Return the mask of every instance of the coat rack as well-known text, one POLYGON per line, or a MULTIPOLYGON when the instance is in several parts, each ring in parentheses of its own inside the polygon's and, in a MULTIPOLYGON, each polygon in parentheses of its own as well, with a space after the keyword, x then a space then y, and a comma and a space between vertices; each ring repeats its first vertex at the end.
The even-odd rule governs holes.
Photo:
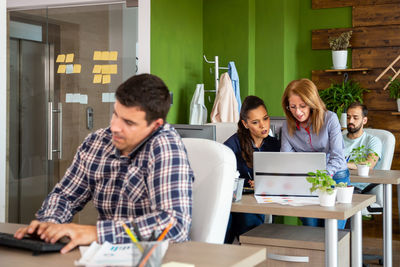
POLYGON ((396 74, 391 78, 389 82, 388 81, 383 89, 384 90, 386 90, 389 85, 400 73, 400 69, 397 71, 393 68, 394 64, 400 59, 400 55, 399 55, 380 75, 375 79, 375 82, 378 82, 383 75, 390 69, 396 74))
POLYGON ((217 93, 219 84, 219 69, 230 69, 227 67, 219 67, 219 61, 218 56, 215 56, 215 60, 214 61, 210 61, 205 57, 207 56, 203 55, 205 62, 210 64, 214 64, 215 72, 214 70, 215 78, 215 90, 205 90, 205 92, 213 92, 217 93))

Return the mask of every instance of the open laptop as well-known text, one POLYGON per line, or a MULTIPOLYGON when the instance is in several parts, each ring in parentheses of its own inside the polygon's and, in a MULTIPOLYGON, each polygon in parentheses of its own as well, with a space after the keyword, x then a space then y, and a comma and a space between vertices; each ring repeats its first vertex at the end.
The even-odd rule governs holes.
POLYGON ((254 193, 257 195, 276 195, 299 196, 316 196, 316 192, 310 193, 311 184, 306 179, 308 172, 314 172, 317 170, 326 170, 326 154, 318 152, 254 152, 253 157, 253 163, 255 187, 254 193))

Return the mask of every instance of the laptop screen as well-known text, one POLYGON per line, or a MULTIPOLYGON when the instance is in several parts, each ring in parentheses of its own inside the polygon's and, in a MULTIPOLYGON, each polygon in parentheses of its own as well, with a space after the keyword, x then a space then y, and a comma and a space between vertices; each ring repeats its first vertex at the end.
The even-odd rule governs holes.
POLYGON ((311 184, 307 182, 306 178, 308 172, 314 172, 317 170, 326 170, 326 154, 318 152, 254 152, 253 157, 254 161, 253 163, 255 187, 255 194, 260 195, 277 195, 300 196, 309 196, 316 195, 316 192, 310 193, 311 184))

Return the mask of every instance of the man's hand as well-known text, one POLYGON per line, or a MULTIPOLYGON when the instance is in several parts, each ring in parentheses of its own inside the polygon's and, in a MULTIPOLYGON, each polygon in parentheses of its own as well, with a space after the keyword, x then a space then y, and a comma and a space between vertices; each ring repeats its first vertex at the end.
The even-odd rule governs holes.
POLYGON ((19 239, 22 239, 25 234, 32 234, 36 233, 40 238, 46 242, 54 243, 63 237, 68 237, 71 241, 60 251, 63 255, 68 252, 74 248, 79 245, 88 245, 94 241, 97 241, 97 230, 96 226, 84 225, 80 225, 72 223, 70 224, 58 224, 47 222, 40 222, 34 219, 28 227, 21 228, 17 230, 14 236, 19 239))

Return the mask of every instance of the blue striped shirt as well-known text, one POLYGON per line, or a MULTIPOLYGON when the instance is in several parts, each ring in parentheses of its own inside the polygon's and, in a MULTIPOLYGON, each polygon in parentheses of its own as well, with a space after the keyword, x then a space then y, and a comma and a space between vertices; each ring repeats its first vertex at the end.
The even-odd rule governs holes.
POLYGON ((312 124, 307 130, 301 127, 297 127, 292 137, 289 135, 286 120, 284 123, 282 128, 281 151, 286 152, 294 151, 295 152, 325 152, 327 161, 326 166, 327 170, 330 175, 334 175, 338 171, 347 169, 347 165, 344 154, 344 144, 342 136, 341 129, 337 115, 330 111, 326 111, 323 125, 320 130, 319 135, 316 135, 313 131, 312 124))
POLYGON ((160 232, 165 229, 172 219, 173 225, 166 238, 179 242, 187 240, 191 222, 192 202, 192 185, 194 177, 189 164, 185 148, 178 134, 169 124, 165 124, 127 156, 121 155, 119 150, 112 144, 112 135, 109 128, 99 130, 89 135, 79 147, 71 165, 62 179, 47 197, 36 215, 38 220, 59 223, 70 223, 74 214, 82 209, 88 201, 92 200, 98 212, 97 227, 97 234, 99 243, 106 241, 114 243, 124 243, 131 242, 122 226, 123 221, 130 229, 137 227, 143 239, 148 239, 154 230, 160 232))

